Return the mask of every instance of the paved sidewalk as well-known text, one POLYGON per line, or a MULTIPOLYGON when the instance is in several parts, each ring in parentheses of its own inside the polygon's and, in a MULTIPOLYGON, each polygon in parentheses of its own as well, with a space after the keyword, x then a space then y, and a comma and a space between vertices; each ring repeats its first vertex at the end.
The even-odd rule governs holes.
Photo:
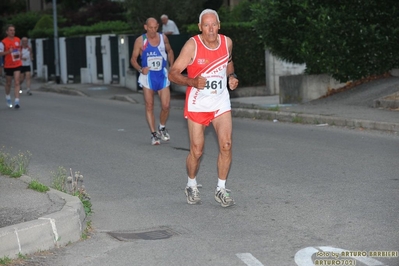
MULTIPOLYGON (((14 258, 20 254, 29 254, 37 251, 50 249, 56 246, 63 246, 70 242, 79 241, 82 232, 85 215, 82 204, 78 198, 53 190, 46 193, 40 193, 27 189, 30 179, 27 175, 17 179, 0 176, 0 258, 5 257, 14 258)), ((308 103, 293 105, 288 104, 284 105, 279 104, 279 96, 265 96, 232 98, 232 112, 233 116, 284 122, 305 123, 327 126, 340 126, 376 130, 397 134, 399 130, 399 108, 377 108, 373 106, 381 106, 385 98, 399 92, 399 77, 390 77, 360 85, 348 91, 342 92, 324 99, 315 100, 308 103)), ((43 83, 36 79, 33 79, 31 88, 34 96, 36 91, 44 91, 56 93, 63 93, 77 96, 126 101, 135 104, 144 104, 142 92, 135 92, 117 85, 75 84, 65 84, 43 83)), ((184 94, 172 91, 171 102, 171 108, 184 108, 184 94)), ((397 103, 397 99, 391 97, 388 103, 397 103)), ((154 98, 159 101, 158 97, 154 98)))
POLYGON ((38 251, 49 250, 55 247, 60 247, 79 240, 84 229, 85 212, 80 199, 53 189, 45 193, 41 193, 27 188, 32 179, 28 176, 22 176, 19 178, 12 178, 0 175, 0 219, 1 223, 0 232, 0 258, 8 257, 9 259, 17 258, 19 254, 32 254, 38 251))
MULTIPOLYGON (((272 102, 270 97, 249 97, 232 99, 233 103, 233 114, 236 116, 243 116, 260 119, 277 120, 277 121, 288 122, 312 124, 327 124, 330 126, 342 126, 354 128, 368 129, 391 132, 399 132, 399 97, 390 97, 399 93, 399 78, 395 77, 391 77, 373 81, 357 86, 350 90, 333 95, 329 97, 312 101, 304 104, 289 105, 279 105, 272 102), (385 102, 385 106, 394 106, 394 108, 373 107, 376 106, 381 106, 381 102, 385 102), (267 110, 258 110, 255 108, 262 108, 267 110), (271 111, 271 108, 279 110, 271 111)), ((277 103, 278 96, 272 96, 277 103)))

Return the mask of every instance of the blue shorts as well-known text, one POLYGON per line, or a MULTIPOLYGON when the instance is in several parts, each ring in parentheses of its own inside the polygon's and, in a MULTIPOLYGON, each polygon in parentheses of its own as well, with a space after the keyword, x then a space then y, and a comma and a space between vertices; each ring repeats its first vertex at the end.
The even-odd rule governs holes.
POLYGON ((0 56, 0 67, 3 67, 4 65, 4 60, 3 56, 0 56))
POLYGON ((154 91, 158 91, 162 89, 170 86, 170 82, 167 77, 168 76, 168 72, 166 68, 162 69, 164 70, 158 71, 150 71, 147 75, 141 74, 140 75, 138 80, 140 87, 144 87, 150 89, 154 91))

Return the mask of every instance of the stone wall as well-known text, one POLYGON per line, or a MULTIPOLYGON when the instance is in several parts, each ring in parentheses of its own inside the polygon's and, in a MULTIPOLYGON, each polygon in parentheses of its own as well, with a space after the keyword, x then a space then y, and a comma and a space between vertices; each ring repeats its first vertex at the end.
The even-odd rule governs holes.
POLYGON ((297 75, 283 76, 279 77, 280 91, 280 104, 304 103, 319 98, 327 93, 329 89, 336 89, 344 86, 346 83, 341 83, 334 79, 328 75, 325 74, 321 75, 297 75))

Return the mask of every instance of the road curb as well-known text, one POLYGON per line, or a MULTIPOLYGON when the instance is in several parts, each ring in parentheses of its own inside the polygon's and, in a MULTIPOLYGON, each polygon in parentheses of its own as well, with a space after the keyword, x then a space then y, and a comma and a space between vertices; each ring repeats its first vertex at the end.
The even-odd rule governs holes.
POLYGON ((375 108, 396 109, 399 108, 399 92, 396 92, 392 94, 378 99, 373 101, 374 107, 375 108))
MULTIPOLYGON (((83 224, 86 216, 82 202, 78 197, 67 194, 51 188, 46 194, 53 194, 50 196, 56 196, 64 200, 65 204, 61 210, 38 218, 38 219, 1 228, 0 229, 0 258, 7 257, 11 259, 18 258, 19 253, 24 255, 67 245, 67 244, 80 240, 83 229, 83 224)), ((26 183, 30 183, 31 179, 28 175, 19 177, 26 183)))
POLYGON ((126 95, 115 95, 110 99, 116 100, 129 102, 134 104, 138 104, 139 102, 136 100, 126 95))
POLYGON ((60 88, 62 87, 56 88, 48 86, 42 86, 37 89, 37 91, 49 92, 58 93, 69 95, 79 96, 88 97, 88 95, 87 95, 82 92, 78 90, 66 88, 60 88))
POLYGON ((280 112, 257 109, 232 108, 232 115, 235 117, 241 117, 254 119, 269 120, 271 121, 276 120, 282 122, 287 122, 305 124, 313 124, 317 125, 322 124, 327 124, 333 126, 338 126, 355 128, 364 129, 384 131, 391 132, 399 132, 399 123, 380 122, 376 121, 358 119, 354 119, 331 116, 316 115, 310 114, 302 114, 291 112, 280 112))
MULTIPOLYGON (((258 109, 258 106, 254 104, 232 103, 232 115, 236 117, 242 117, 256 119, 286 122, 304 124, 327 124, 331 126, 336 126, 383 131, 388 132, 399 132, 399 123, 383 122, 368 120, 356 119, 331 116, 307 114, 291 112, 271 111, 262 109, 258 109)), ((53 88, 50 86, 43 86, 38 89, 44 91, 55 92, 67 94, 83 96, 87 97, 87 95, 77 90, 73 89, 53 88)), ((114 95, 111 99, 129 102, 136 104, 140 102, 127 95, 114 95)))

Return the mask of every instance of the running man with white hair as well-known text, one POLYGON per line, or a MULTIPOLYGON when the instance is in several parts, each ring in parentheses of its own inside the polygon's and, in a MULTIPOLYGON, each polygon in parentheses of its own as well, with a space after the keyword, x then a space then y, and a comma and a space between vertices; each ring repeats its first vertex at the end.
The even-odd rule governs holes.
POLYGON ((196 179, 205 142, 204 132, 211 122, 217 135, 219 153, 217 161, 217 170, 218 180, 214 198, 223 207, 229 207, 235 204, 230 194, 230 190, 226 189, 226 182, 232 159, 232 121, 230 97, 228 87, 232 90, 236 89, 239 81, 234 73, 234 66, 232 58, 233 43, 229 37, 219 34, 220 24, 219 17, 216 11, 207 8, 200 14, 198 27, 201 33, 189 39, 183 47, 178 57, 169 72, 169 79, 173 82, 187 86, 184 115, 188 123, 188 131, 190 142, 190 150, 186 160, 188 179, 185 191, 188 204, 197 204, 201 203, 196 179), (187 68, 188 76, 183 76, 182 72, 187 68))

